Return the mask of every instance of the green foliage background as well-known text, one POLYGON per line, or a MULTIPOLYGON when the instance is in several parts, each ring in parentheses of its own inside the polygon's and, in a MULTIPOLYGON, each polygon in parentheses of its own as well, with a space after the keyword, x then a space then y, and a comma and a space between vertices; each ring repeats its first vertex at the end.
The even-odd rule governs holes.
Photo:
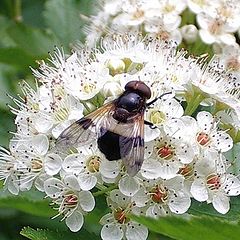
MULTIPOLYGON (((70 52, 70 44, 78 40, 83 41, 84 37, 82 31, 85 22, 80 18, 80 14, 89 15, 93 7, 97 3, 94 0, 0 0, 0 145, 8 148, 8 143, 11 136, 7 131, 14 131, 14 115, 10 113, 6 103, 11 103, 11 100, 6 95, 6 93, 15 96, 21 92, 18 83, 22 78, 30 82, 34 82, 29 66, 37 67, 36 60, 47 59, 49 51, 52 51, 55 45, 63 48, 65 52, 70 52)), ((19 196, 13 196, 4 191, 0 191, 0 240, 31 239, 36 240, 87 239, 100 239, 100 231, 101 227, 98 223, 100 218, 108 211, 106 205, 104 196, 97 197, 96 209, 85 218, 84 228, 78 233, 71 233, 67 228, 64 223, 57 220, 52 220, 49 218, 55 215, 55 211, 50 208, 47 199, 43 200, 44 195, 36 191, 23 193, 19 196)), ((132 217, 136 220, 148 226, 151 231, 148 239, 155 240, 160 239, 198 240, 202 239, 211 240, 236 240, 240 238, 240 202, 238 197, 232 199, 231 204, 231 211, 225 215, 218 214, 210 205, 193 202, 189 214, 182 217, 170 217, 162 219, 158 221, 145 218, 132 217)), ((230 154, 233 160, 239 150, 234 149, 230 154)), ((195 49, 190 49, 193 53, 195 49)))

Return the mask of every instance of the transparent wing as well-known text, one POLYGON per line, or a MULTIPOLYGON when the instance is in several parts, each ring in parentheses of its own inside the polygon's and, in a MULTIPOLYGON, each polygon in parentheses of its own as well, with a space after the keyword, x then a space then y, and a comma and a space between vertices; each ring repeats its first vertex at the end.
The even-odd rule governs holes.
POLYGON ((98 109, 78 120, 72 124, 61 133, 56 142, 54 149, 54 151, 65 153, 70 149, 85 145, 97 138, 100 133, 100 129, 103 125, 106 129, 110 124, 110 118, 112 118, 112 114, 115 107, 112 101, 104 105, 98 109))
POLYGON ((144 158, 144 119, 143 114, 138 114, 132 123, 128 123, 127 130, 128 131, 124 131, 124 134, 120 134, 119 140, 120 150, 120 154, 124 164, 127 169, 127 171, 130 176, 134 176, 140 169, 142 165, 144 158))

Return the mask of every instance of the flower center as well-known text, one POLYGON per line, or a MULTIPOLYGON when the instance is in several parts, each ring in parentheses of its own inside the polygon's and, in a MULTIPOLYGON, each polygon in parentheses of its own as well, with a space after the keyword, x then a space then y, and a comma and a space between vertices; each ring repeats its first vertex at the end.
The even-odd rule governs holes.
POLYGON ((144 15, 144 11, 139 9, 137 9, 135 13, 133 15, 133 19, 139 19, 143 17, 144 15))
POLYGON ((168 197, 167 189, 166 189, 161 186, 157 186, 153 188, 150 193, 151 195, 152 200, 156 203, 165 203, 167 201, 168 197))
POLYGON ((99 172, 100 165, 101 161, 101 158, 99 156, 93 155, 95 156, 91 156, 87 161, 87 168, 89 172, 93 173, 95 172, 99 172))
POLYGON ((32 172, 40 172, 42 170, 43 164, 41 160, 37 159, 33 159, 31 162, 31 168, 32 172))
POLYGON ((95 85, 91 83, 85 83, 83 86, 83 91, 88 94, 88 93, 92 93, 96 88, 96 85, 95 85))
POLYGON ((238 71, 236 70, 240 70, 240 63, 237 58, 232 57, 232 58, 229 59, 227 63, 227 68, 233 70, 238 71))
POLYGON ((170 34, 166 31, 162 30, 157 33, 157 37, 161 39, 159 40, 166 41, 170 38, 170 34))
POLYGON ((188 164, 189 165, 186 165, 183 167, 179 169, 178 174, 180 174, 186 178, 184 179, 188 179, 192 177, 194 172, 193 169, 194 169, 192 165, 188 164))
POLYGON ((192 2, 193 2, 200 6, 201 7, 202 7, 206 4, 206 0, 192 0, 192 2))
POLYGON ((207 185, 210 190, 217 190, 221 187, 220 178, 218 175, 212 174, 208 176, 207 179, 207 185))
POLYGON ((164 8, 165 13, 169 13, 173 11, 174 9, 175 11, 175 6, 170 4, 166 4, 164 8))
POLYGON ((171 159, 174 154, 174 150, 172 146, 171 145, 167 145, 166 143, 166 145, 158 147, 156 147, 156 150, 157 154, 159 157, 164 159, 167 160, 171 159))
POLYGON ((75 208, 77 206, 78 202, 78 196, 73 193, 68 193, 70 194, 65 195, 64 202, 63 204, 69 208, 75 208))
POLYGON ((120 208, 119 208, 115 210, 114 213, 114 218, 119 222, 117 223, 123 224, 127 223, 131 220, 127 217, 127 215, 126 211, 120 208))
POLYGON ((160 124, 164 122, 165 122, 166 118, 165 114, 163 112, 155 110, 153 110, 150 115, 150 121, 154 124, 160 124))
POLYGON ((54 117, 54 118, 56 122, 61 122, 67 119, 68 119, 69 113, 69 109, 65 108, 59 108, 56 112, 55 110, 54 117))
POLYGON ((198 133, 197 137, 197 141, 200 145, 205 146, 210 142, 210 138, 208 134, 203 132, 199 132, 201 133, 198 133))
POLYGON ((178 77, 175 75, 171 75, 170 79, 173 83, 177 83, 178 81, 178 77))
POLYGON ((216 20, 210 24, 208 28, 210 33, 212 33, 214 35, 219 35, 221 33, 222 21, 218 19, 214 19, 216 20))

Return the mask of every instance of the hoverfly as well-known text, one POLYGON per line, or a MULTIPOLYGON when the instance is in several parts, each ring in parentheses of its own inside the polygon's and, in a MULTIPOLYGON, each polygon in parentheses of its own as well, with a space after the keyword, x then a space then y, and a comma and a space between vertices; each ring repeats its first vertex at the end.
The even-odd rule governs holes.
POLYGON ((151 90, 143 81, 130 81, 125 86, 125 91, 116 99, 104 105, 98 109, 78 120, 63 131, 58 138, 56 144, 57 149, 62 150, 75 145, 84 145, 90 140, 97 139, 98 148, 105 156, 109 161, 122 159, 129 175, 133 176, 140 170, 144 157, 144 123, 153 126, 151 123, 144 121, 144 113, 147 106, 148 106, 167 93, 164 94, 158 98, 147 104, 146 100, 151 98, 151 90))

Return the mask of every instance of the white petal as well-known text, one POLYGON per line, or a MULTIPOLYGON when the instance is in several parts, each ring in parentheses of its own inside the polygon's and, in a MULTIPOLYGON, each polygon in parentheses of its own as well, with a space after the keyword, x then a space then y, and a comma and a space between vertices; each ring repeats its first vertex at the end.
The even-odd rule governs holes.
POLYGON ((107 178, 115 178, 119 173, 120 172, 119 161, 111 161, 103 160, 100 165, 100 166, 99 170, 102 175, 107 178))
POLYGON ((147 202, 148 202, 149 198, 149 197, 145 191, 144 188, 141 188, 132 198, 132 199, 136 204, 137 207, 144 207, 147 202))
POLYGON ((180 192, 177 192, 173 195, 170 197, 169 202, 169 207, 172 212, 179 214, 185 213, 189 208, 191 204, 191 201, 189 196, 183 192, 179 191, 180 192))
POLYGON ((5 183, 5 185, 10 193, 14 195, 18 195, 19 193, 19 188, 18 183, 17 185, 15 180, 14 182, 14 179, 10 177, 9 177, 5 183))
POLYGON ((146 240, 148 236, 148 229, 144 226, 140 224, 133 222, 131 222, 128 226, 127 224, 126 232, 126 236, 127 240, 146 240))
POLYGON ((105 214, 99 221, 100 224, 103 225, 110 223, 108 222, 113 222, 114 220, 113 214, 111 213, 107 213, 109 214, 105 214))
POLYGON ((207 188, 203 180, 201 179, 196 179, 192 184, 191 189, 190 191, 194 198, 198 201, 203 202, 201 201, 206 201, 208 198, 208 193, 207 188))
POLYGON ((225 185, 224 189, 227 195, 230 196, 238 196, 240 193, 240 181, 236 176, 232 176, 228 174, 224 182, 224 187, 225 185))
POLYGON ((216 37, 206 30, 204 29, 200 29, 199 32, 199 34, 203 42, 208 43, 206 44, 211 44, 215 42, 216 41, 216 37))
POLYGON ((131 177, 127 175, 123 177, 119 182, 119 189, 124 195, 128 196, 132 196, 138 191, 140 186, 139 187, 139 182, 133 177, 131 177))
POLYGON ((64 160, 62 164, 62 167, 67 173, 78 174, 83 170, 84 166, 84 156, 80 154, 69 154, 64 160))
POLYGON ((55 175, 61 170, 61 166, 62 160, 60 156, 56 154, 52 153, 53 154, 49 154, 45 157, 44 162, 44 168, 47 174, 51 176, 55 175))
POLYGON ((120 206, 124 208, 125 207, 128 205, 131 199, 131 198, 125 195, 121 192, 120 193, 119 189, 115 189, 111 191, 109 197, 110 200, 120 206))
POLYGON ((179 171, 180 165, 179 167, 179 162, 174 161, 174 162, 169 161, 168 163, 168 160, 163 160, 163 163, 159 170, 159 176, 164 179, 168 179, 172 178, 176 176, 178 171, 179 171))
POLYGON ((36 129, 39 133, 46 133, 52 128, 53 124, 53 123, 52 119, 47 119, 43 117, 39 114, 40 116, 37 117, 34 121, 34 125, 36 129))
POLYGON ((78 211, 74 211, 66 220, 66 224, 72 232, 76 232, 80 230, 82 226, 84 221, 82 213, 78 211))
POLYGON ((49 143, 48 138, 44 135, 40 134, 38 135, 33 137, 30 142, 29 145, 33 148, 34 152, 40 155, 45 155, 47 152, 49 147, 49 143))
POLYGON ((146 125, 144 127, 144 140, 145 142, 149 142, 159 137, 160 133, 160 130, 158 128, 154 129, 150 128, 150 126, 146 125))
POLYGON ((146 216, 152 217, 154 218, 158 218, 160 216, 166 216, 166 212, 162 206, 158 206, 158 204, 154 204, 154 205, 149 207, 146 212, 146 216))
POLYGON ((97 178, 95 176, 85 173, 81 173, 78 177, 80 188, 83 190, 90 190, 95 187, 95 186, 97 182, 97 178))
POLYGON ((108 224, 104 225, 101 231, 101 238, 104 240, 121 240, 123 237, 123 232, 121 228, 120 230, 120 227, 115 225, 115 224, 111 223, 113 224, 108 224))
POLYGON ((214 196, 213 199, 212 203, 214 208, 220 213, 225 214, 229 211, 230 207, 229 201, 229 197, 225 196, 227 195, 222 194, 218 194, 214 196))
POLYGON ((161 164, 156 160, 152 159, 148 159, 144 161, 142 166, 140 172, 144 178, 151 179, 158 179, 156 178, 160 177, 159 171, 161 168, 161 164))
POLYGON ((177 144, 177 157, 180 162, 186 164, 188 164, 193 161, 194 155, 195 155, 194 150, 193 150, 191 145, 189 144, 184 143, 182 142, 181 144, 180 142, 178 146, 177 144))
POLYGON ((46 194, 50 197, 54 198, 59 196, 61 193, 61 189, 65 188, 64 187, 64 185, 62 181, 56 178, 51 178, 47 179, 44 183, 44 190, 46 194))
POLYGON ((71 189, 79 191, 80 190, 80 186, 77 178, 75 175, 66 175, 64 178, 64 183, 71 189))
POLYGON ((231 137, 226 133, 222 131, 220 131, 210 137, 212 137, 212 142, 213 140, 212 144, 215 145, 215 148, 218 148, 216 149, 222 152, 226 152, 231 149, 233 145, 233 141, 231 137))
POLYGON ((197 117, 197 120, 198 124, 201 129, 202 130, 207 133, 211 130, 214 120, 212 116, 209 112, 203 111, 202 111, 198 113, 196 119, 197 117))
POLYGON ((42 174, 40 175, 36 178, 35 183, 34 181, 35 186, 39 191, 44 192, 44 182, 51 177, 52 176, 50 176, 46 174, 42 174))
POLYGON ((81 191, 79 194, 79 203, 81 207, 84 211, 89 212, 93 210, 95 206, 95 200, 92 194, 90 193, 92 192, 86 191, 81 191))

